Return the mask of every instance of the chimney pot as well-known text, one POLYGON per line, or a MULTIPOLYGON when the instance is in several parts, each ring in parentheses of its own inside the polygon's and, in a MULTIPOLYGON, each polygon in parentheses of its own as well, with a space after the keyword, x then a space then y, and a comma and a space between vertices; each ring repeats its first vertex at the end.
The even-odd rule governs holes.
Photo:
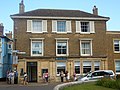
POLYGON ((19 3, 19 12, 20 14, 25 12, 24 11, 25 8, 23 0, 21 0, 21 3, 19 3))
POLYGON ((94 15, 98 15, 98 9, 95 5, 93 8, 93 13, 94 15))

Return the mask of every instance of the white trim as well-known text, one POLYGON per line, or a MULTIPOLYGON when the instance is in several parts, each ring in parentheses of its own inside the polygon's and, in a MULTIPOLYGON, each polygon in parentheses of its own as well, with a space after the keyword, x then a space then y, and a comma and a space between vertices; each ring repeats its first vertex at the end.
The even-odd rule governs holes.
POLYGON ((69 38, 54 38, 57 40, 69 40, 69 38))
POLYGON ((32 40, 44 40, 46 38, 29 38, 32 40))
POLYGON ((64 39, 60 38, 62 39, 56 39, 56 52, 56 56, 69 56, 69 49, 68 51, 69 48, 68 43, 68 39, 62 38, 64 39), (67 49, 66 54, 57 54, 58 53, 57 50, 57 42, 66 42, 67 44, 67 49))
POLYGON ((43 39, 40 40, 42 41, 32 41, 32 38, 31 41, 31 56, 34 56, 32 57, 37 56, 43 56, 44 54, 44 48, 43 39), (38 54, 34 55, 32 53, 32 42, 42 42, 42 54, 38 54))
POLYGON ((88 20, 109 20, 109 18, 98 18, 100 17, 96 18, 90 17, 92 18, 84 17, 47 17, 33 16, 12 16, 10 17, 14 19, 17 18, 27 18, 31 19, 35 18, 38 19, 36 18, 47 19, 75 19, 88 20))
POLYGON ((80 39, 80 55, 83 56, 92 56, 93 55, 92 50, 92 40, 94 39, 90 39, 84 38, 86 39, 80 39), (90 41, 90 52, 91 50, 90 54, 82 54, 82 46, 81 42, 83 41, 90 41))

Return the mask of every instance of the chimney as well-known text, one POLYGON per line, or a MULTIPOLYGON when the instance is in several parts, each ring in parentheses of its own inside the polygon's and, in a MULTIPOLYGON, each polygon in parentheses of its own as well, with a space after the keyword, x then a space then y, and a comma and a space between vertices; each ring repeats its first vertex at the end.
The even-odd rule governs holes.
POLYGON ((3 23, 0 23, 0 35, 3 35, 4 29, 3 23))
POLYGON ((95 5, 93 8, 93 13, 94 15, 98 15, 98 7, 97 9, 95 5))
POLYGON ((22 13, 24 13, 25 6, 24 5, 23 0, 21 0, 21 3, 19 3, 19 11, 20 15, 22 13))

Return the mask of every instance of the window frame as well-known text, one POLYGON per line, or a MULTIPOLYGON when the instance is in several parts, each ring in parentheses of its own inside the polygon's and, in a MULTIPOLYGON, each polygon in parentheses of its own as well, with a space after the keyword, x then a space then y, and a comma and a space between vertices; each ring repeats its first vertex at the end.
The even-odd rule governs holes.
POLYGON ((113 42, 113 47, 114 53, 120 53, 120 39, 114 39, 113 42), (115 51, 115 41, 118 41, 119 46, 117 47, 119 47, 119 51, 115 51))
MULTIPOLYGON (((91 66, 90 65, 91 70, 90 71, 92 70, 92 61, 83 61, 83 67, 82 65, 83 70, 83 74, 85 74, 89 72, 84 73, 84 66, 85 68, 84 62, 90 62, 91 66)), ((88 66, 87 68, 89 68, 88 66)))
POLYGON ((90 21, 80 21, 80 29, 81 34, 90 34, 91 33, 90 30, 90 21), (81 23, 88 23, 88 27, 87 32, 83 32, 82 29, 82 24, 81 23))
POLYGON ((35 40, 31 40, 31 56, 43 56, 44 50, 44 49, 43 46, 44 48, 43 40, 38 40, 40 41, 35 40), (35 42, 40 42, 42 45, 41 50, 42 48, 42 54, 33 54, 32 51, 32 43, 35 42))
POLYGON ((60 76, 60 73, 57 72, 58 68, 59 67, 61 66, 57 64, 60 63, 61 63, 65 64, 65 65, 61 65, 62 68, 64 66, 65 68, 65 70, 63 71, 65 74, 66 68, 66 62, 56 62, 56 76, 60 76))
POLYGON ((57 22, 57 33, 67 33, 67 24, 65 20, 57 20, 56 24, 57 22), (65 31, 61 30, 63 31, 58 31, 58 22, 65 22, 65 31))
MULTIPOLYGON (((119 60, 115 60, 115 72, 116 74, 120 74, 120 72, 116 72, 116 62, 119 62, 120 64, 120 58, 119 60)), ((119 67, 120 69, 120 66, 118 66, 119 67)), ((120 70, 119 69, 119 71, 120 71, 120 70)))
POLYGON ((32 33, 43 33, 42 27, 43 28, 42 20, 32 20, 32 33), (34 31, 34 28, 33 23, 35 22, 40 22, 41 24, 40 30, 41 29, 40 31, 34 31))
POLYGON ((64 39, 60 40, 62 39, 57 39, 56 42, 56 56, 68 56, 69 55, 68 52, 68 40, 64 39), (60 41, 61 43, 64 42, 66 43, 66 54, 58 54, 58 46, 57 46, 60 41))
POLYGON ((89 40, 85 39, 81 39, 80 42, 80 55, 83 56, 92 56, 92 39, 87 39, 89 40), (84 42, 89 42, 90 46, 90 50, 89 48, 90 51, 89 52, 91 53, 87 54, 83 54, 82 49, 83 51, 82 44, 84 42))
POLYGON ((94 71, 99 70, 100 70, 100 65, 100 61, 94 61, 94 71), (98 62, 99 64, 99 65, 95 65, 95 62, 98 62), (99 69, 95 69, 98 68, 99 68, 99 69))
POLYGON ((80 61, 74 61, 74 72, 77 74, 75 75, 80 75, 81 71, 81 62, 80 61), (79 66, 79 74, 77 73, 76 73, 75 69, 76 71, 75 67, 78 66, 79 66), (79 62, 79 65, 75 65, 77 64, 75 62, 77 62, 78 63, 79 62))

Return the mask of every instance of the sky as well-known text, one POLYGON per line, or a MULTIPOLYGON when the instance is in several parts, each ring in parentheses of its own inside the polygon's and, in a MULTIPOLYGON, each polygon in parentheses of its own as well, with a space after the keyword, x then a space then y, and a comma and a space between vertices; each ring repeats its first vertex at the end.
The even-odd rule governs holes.
MULTIPOLYGON (((101 16, 110 17, 110 19, 111 20, 107 21, 107 30, 110 31, 120 31, 120 9, 119 11, 120 4, 120 0, 24 0, 25 10, 25 11, 29 11, 37 9, 59 9, 76 10, 81 10, 87 12, 92 13, 93 6, 94 6, 95 4, 98 9, 98 14, 101 16)), ((16 14, 19 13, 19 2, 20 4, 21 0, 1 0, 0 3, 0 23, 3 23, 4 27, 4 32, 14 31, 13 30, 13 21, 10 17, 10 15, 16 14)))

